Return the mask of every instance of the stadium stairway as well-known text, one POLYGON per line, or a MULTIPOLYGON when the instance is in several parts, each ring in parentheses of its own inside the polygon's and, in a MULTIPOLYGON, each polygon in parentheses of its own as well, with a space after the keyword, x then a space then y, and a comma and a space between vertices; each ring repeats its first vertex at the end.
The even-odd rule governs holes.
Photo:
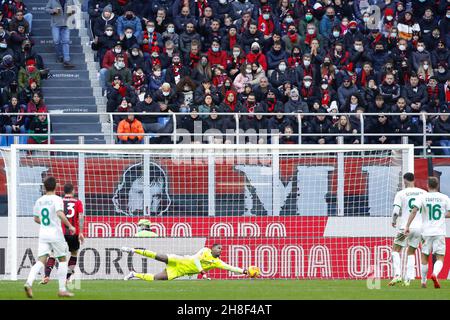
POLYGON ((50 27, 50 15, 45 12, 46 0, 25 0, 28 11, 33 14, 32 35, 35 50, 42 56, 46 68, 50 69, 49 79, 42 81, 42 88, 45 102, 51 114, 53 133, 62 135, 54 135, 55 143, 75 144, 79 141, 78 137, 71 134, 77 134, 84 137, 84 143, 107 143, 103 131, 109 129, 101 122, 107 123, 106 119, 99 115, 82 115, 87 112, 105 112, 106 98, 102 97, 98 81, 98 73, 94 56, 89 44, 89 39, 84 18, 81 12, 73 17, 79 28, 70 30, 70 38, 71 42, 70 49, 71 62, 76 67, 72 69, 65 69, 61 63, 57 63, 50 27), (77 113, 80 115, 64 116, 59 114, 68 113, 77 113))

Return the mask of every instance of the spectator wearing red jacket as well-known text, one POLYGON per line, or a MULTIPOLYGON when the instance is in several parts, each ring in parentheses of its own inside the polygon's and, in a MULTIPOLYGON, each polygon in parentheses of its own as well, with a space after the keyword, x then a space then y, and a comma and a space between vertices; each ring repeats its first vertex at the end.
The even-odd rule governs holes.
POLYGON ((261 49, 259 43, 255 42, 253 42, 251 46, 251 52, 247 54, 247 63, 252 63, 257 62, 262 66, 263 70, 267 72, 268 67, 267 62, 266 56, 261 52, 261 49))
POLYGON ((212 46, 211 47, 208 51, 207 53, 208 59, 209 62, 212 67, 215 66, 219 65, 223 67, 225 70, 227 67, 227 55, 226 51, 220 49, 220 43, 219 39, 215 38, 212 42, 212 46))

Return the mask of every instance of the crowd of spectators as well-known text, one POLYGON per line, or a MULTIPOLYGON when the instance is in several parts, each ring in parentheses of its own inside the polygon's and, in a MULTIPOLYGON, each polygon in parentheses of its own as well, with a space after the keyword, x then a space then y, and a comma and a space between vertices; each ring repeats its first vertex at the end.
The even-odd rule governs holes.
MULTIPOLYGON (((0 5, 0 104, 1 108, 0 121, 0 133, 7 134, 24 134, 19 137, 19 143, 42 143, 47 141, 48 137, 35 134, 48 134, 47 115, 34 116, 30 115, 20 115, 20 113, 47 113, 47 108, 41 91, 41 81, 47 78, 49 70, 44 67, 43 59, 34 48, 34 43, 32 35, 32 21, 33 17, 22 0, 3 0, 0 5), (15 115, 8 115, 4 113, 18 113, 15 115)), ((0 145, 9 146, 13 141, 13 136, 2 135, 0 139, 0 145)))
MULTIPOLYGON (((169 142, 170 138, 163 134, 173 132, 174 126, 192 133, 213 128, 223 133, 237 127, 233 116, 203 113, 252 113, 239 116, 239 128, 245 132, 250 129, 282 132, 281 143, 298 143, 298 133, 309 133, 300 137, 303 143, 335 143, 338 133, 360 133, 359 113, 377 112, 379 117, 368 117, 364 122, 364 132, 381 135, 368 136, 366 143, 400 143, 400 137, 389 136, 390 133, 418 134, 422 132, 443 134, 428 138, 427 144, 449 146, 450 120, 447 115, 431 116, 433 112, 448 113, 450 94, 449 64, 450 60, 449 43, 450 2, 446 0, 233 0, 89 0, 89 13, 93 37, 92 48, 96 50, 100 69, 100 81, 108 101, 107 112, 137 112, 136 118, 115 117, 113 122, 128 121, 129 125, 119 126, 124 134, 129 130, 137 130, 136 134, 150 133, 157 143, 169 142), (296 113, 317 113, 330 115, 302 116, 300 125, 296 113), (186 112, 173 122, 170 112, 186 112), (421 113, 425 113, 428 125, 424 128, 421 113), (142 115, 147 112, 160 112, 159 116, 142 115), (331 115, 337 112, 349 114, 341 117, 331 115), (388 116, 392 112, 405 113, 399 116, 388 116), (270 116, 259 115, 266 112, 274 114, 270 116)), ((345 143, 361 143, 360 136, 345 136, 345 143)), ((122 143, 140 143, 143 139, 133 138, 118 139, 122 143)), ((247 137, 248 142, 261 142, 266 136, 247 137)), ((422 136, 410 136, 416 145, 422 145, 422 136)), ((230 138, 218 138, 223 142, 230 142, 230 138)), ((450 149, 446 148, 441 152, 450 153, 450 149)))

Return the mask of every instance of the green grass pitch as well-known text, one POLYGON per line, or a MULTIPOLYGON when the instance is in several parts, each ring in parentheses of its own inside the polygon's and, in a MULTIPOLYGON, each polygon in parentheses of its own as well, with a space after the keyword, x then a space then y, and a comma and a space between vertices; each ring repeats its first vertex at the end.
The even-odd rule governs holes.
MULTIPOLYGON (((81 280, 80 289, 74 289, 75 297, 69 299, 98 300, 96 299, 109 300, 119 299, 124 300, 215 300, 274 300, 283 299, 287 300, 296 299, 339 299, 350 300, 370 299, 393 300, 397 299, 416 300, 430 299, 435 300, 439 299, 450 300, 450 280, 441 281, 441 289, 435 289, 431 280, 429 280, 427 289, 420 288, 420 280, 413 281, 410 287, 387 287, 388 280, 382 280, 380 288, 369 290, 365 281, 357 280, 257 280, 210 280, 155 282, 148 282, 136 280, 129 281, 111 280, 81 280)), ((26 299, 23 287, 24 280, 17 281, 0 281, 0 300, 21 299, 26 299)), ((33 287, 34 299, 39 300, 60 299, 56 296, 57 288, 57 280, 52 280, 48 285, 40 285, 36 281, 33 287)))

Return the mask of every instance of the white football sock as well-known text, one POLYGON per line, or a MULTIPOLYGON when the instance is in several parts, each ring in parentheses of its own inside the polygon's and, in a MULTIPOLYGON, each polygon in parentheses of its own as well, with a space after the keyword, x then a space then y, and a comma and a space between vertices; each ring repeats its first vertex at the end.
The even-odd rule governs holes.
POLYGON ((433 274, 437 277, 442 269, 443 267, 443 262, 439 260, 437 260, 434 265, 433 270, 433 274))
POLYGON ((428 263, 426 264, 421 264, 421 281, 422 283, 426 283, 428 271, 428 263))
POLYGON ((26 283, 27 285, 31 287, 37 275, 44 266, 44 264, 40 261, 38 260, 32 267, 30 270, 26 283))
POLYGON ((68 262, 66 261, 64 262, 59 262, 59 268, 58 266, 57 276, 59 283, 59 290, 62 291, 66 291, 66 279, 68 268, 68 262))
POLYGON ((414 280, 415 278, 415 255, 408 255, 407 260, 407 269, 406 276, 407 280, 414 280))
POLYGON ((394 277, 399 277, 401 274, 401 265, 400 256, 398 252, 394 251, 393 250, 392 255, 393 269, 394 273, 394 277))

